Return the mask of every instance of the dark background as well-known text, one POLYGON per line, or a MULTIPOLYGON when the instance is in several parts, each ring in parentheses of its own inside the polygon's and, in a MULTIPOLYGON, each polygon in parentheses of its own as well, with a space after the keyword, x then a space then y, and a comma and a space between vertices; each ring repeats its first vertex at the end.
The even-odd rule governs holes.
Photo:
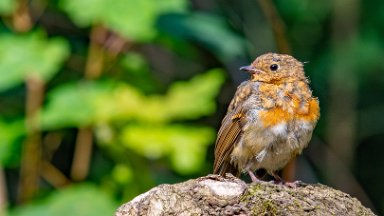
POLYGON ((305 64, 305 70, 310 80, 314 95, 320 98, 321 116, 309 146, 300 157, 283 172, 284 177, 313 183, 319 182, 349 193, 378 214, 384 214, 384 84, 384 1, 376 0, 313 1, 309 0, 193 0, 113 0, 0 0, 0 214, 19 215, 66 215, 69 211, 76 215, 110 215, 121 204, 161 183, 174 183, 205 175, 212 172, 214 140, 222 118, 238 84, 248 77, 237 68, 249 64, 257 56, 267 52, 289 53, 305 64))

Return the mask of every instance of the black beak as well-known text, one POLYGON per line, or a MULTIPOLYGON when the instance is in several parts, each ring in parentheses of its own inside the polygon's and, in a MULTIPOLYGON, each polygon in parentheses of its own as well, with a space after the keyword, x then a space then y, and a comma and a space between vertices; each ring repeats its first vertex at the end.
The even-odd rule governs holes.
POLYGON ((254 70, 254 67, 250 65, 248 66, 244 66, 239 69, 242 71, 250 72, 254 70))

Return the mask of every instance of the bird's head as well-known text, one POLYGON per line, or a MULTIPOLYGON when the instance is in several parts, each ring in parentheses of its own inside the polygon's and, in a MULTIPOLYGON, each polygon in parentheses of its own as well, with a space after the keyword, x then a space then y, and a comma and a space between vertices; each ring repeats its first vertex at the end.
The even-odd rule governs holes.
POLYGON ((241 66, 240 70, 248 72, 251 74, 251 80, 256 81, 270 83, 295 82, 294 81, 302 80, 307 82, 304 71, 302 63, 291 56, 285 54, 267 53, 256 58, 251 65, 242 67, 241 66))

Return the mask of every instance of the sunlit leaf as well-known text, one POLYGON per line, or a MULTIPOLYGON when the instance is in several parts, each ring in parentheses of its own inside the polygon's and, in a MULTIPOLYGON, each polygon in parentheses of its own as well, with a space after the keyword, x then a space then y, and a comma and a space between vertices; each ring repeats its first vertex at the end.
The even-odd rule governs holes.
MULTIPOLYGON (((102 99, 106 100, 104 96, 111 91, 111 87, 107 84, 94 82, 82 82, 84 83, 69 84, 61 86, 54 90, 48 94, 48 105, 43 109, 42 116, 42 127, 46 129, 50 129, 66 127, 84 126, 93 124, 97 118, 97 112, 100 107, 96 106, 96 102, 102 99)), ((108 101, 101 101, 107 104, 108 101)))
POLYGON ((210 114, 215 111, 215 98, 224 79, 221 70, 213 70, 203 74, 199 75, 193 78, 189 81, 178 82, 171 86, 168 92, 164 95, 154 95, 146 96, 131 86, 121 83, 91 82, 87 82, 65 85, 53 90, 48 96, 48 102, 42 113, 42 128, 49 129, 67 127, 75 127, 113 121, 134 120, 134 119, 146 122, 165 122, 177 119, 193 119, 210 114))
POLYGON ((98 188, 94 186, 90 185, 83 184, 74 186, 58 191, 56 191, 44 201, 39 203, 35 203, 27 205, 17 208, 14 212, 9 215, 14 216, 38 216, 47 215, 64 216, 68 215, 81 216, 90 216, 88 215, 98 216, 113 215, 114 211, 116 210, 117 206, 109 196, 98 188))
POLYGON ((204 161, 207 145, 211 143, 215 137, 215 133, 213 129, 204 127, 195 127, 179 125, 129 125, 123 130, 122 140, 124 145, 149 158, 157 158, 165 156, 169 156, 170 157, 173 168, 180 173, 184 174, 188 174, 200 169, 204 161))
POLYGON ((188 81, 182 81, 174 83, 169 89, 165 95, 158 95, 144 96, 135 92, 130 88, 126 86, 121 86, 115 93, 116 98, 114 98, 115 103, 119 103, 116 109, 121 110, 115 113, 125 116, 132 115, 137 119, 149 122, 163 122, 178 119, 193 119, 210 114, 215 111, 215 103, 214 99, 216 96, 224 79, 222 70, 215 69, 203 74, 197 76, 188 81))
POLYGON ((155 22, 159 15, 165 13, 185 11, 187 2, 184 0, 142 0, 138 1, 132 0, 116 0, 112 1, 108 0, 61 0, 61 6, 72 18, 79 26, 88 26, 96 24, 101 24, 117 32, 130 39, 133 39, 139 41, 146 41, 151 39, 156 35, 156 30, 154 27, 155 22))
POLYGON ((133 178, 133 174, 131 168, 123 164, 117 164, 112 171, 112 176, 116 182, 117 182, 121 184, 126 184, 132 180, 133 178))
POLYGON ((51 92, 48 96, 48 102, 42 113, 42 127, 46 129, 52 129, 66 127, 79 127, 114 120, 126 120, 138 118, 140 112, 146 109, 144 100, 146 98, 133 88, 124 84, 119 85, 106 82, 88 81, 89 82, 74 83, 61 86, 51 92))
POLYGON ((214 99, 218 93, 221 85, 224 81, 223 71, 219 69, 214 69, 206 73, 199 75, 187 82, 177 82, 172 85, 168 91, 165 103, 168 107, 167 112, 172 119, 194 119, 194 118, 210 114, 214 112, 216 108, 215 100, 214 99))
POLYGON ((228 25, 223 18, 211 14, 197 13, 192 14, 171 14, 162 16, 158 21, 158 25, 160 30, 181 38, 198 42, 211 51, 215 55, 223 61, 230 60, 239 57, 243 57, 246 50, 246 44, 245 40, 231 31, 228 25))
POLYGON ((0 14, 9 14, 13 12, 15 10, 17 1, 15 0, 1 0, 0 3, 0 14))
POLYGON ((59 38, 47 39, 40 33, 33 33, 35 34, 23 35, 16 35, 6 34, 0 35, 0 91, 8 89, 23 82, 27 78, 31 76, 37 77, 43 80, 48 81, 59 69, 63 61, 65 60, 69 53, 67 42, 59 38))

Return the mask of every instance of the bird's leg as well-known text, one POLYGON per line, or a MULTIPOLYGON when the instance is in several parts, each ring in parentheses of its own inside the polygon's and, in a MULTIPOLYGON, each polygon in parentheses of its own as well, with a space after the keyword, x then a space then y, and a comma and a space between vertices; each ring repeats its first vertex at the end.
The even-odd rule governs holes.
POLYGON ((269 173, 275 178, 275 182, 279 184, 285 183, 284 182, 284 180, 277 174, 274 172, 269 173))
POLYGON ((251 170, 248 170, 248 173, 251 178, 252 182, 257 183, 259 183, 263 181, 259 179, 255 176, 255 175, 251 170))

